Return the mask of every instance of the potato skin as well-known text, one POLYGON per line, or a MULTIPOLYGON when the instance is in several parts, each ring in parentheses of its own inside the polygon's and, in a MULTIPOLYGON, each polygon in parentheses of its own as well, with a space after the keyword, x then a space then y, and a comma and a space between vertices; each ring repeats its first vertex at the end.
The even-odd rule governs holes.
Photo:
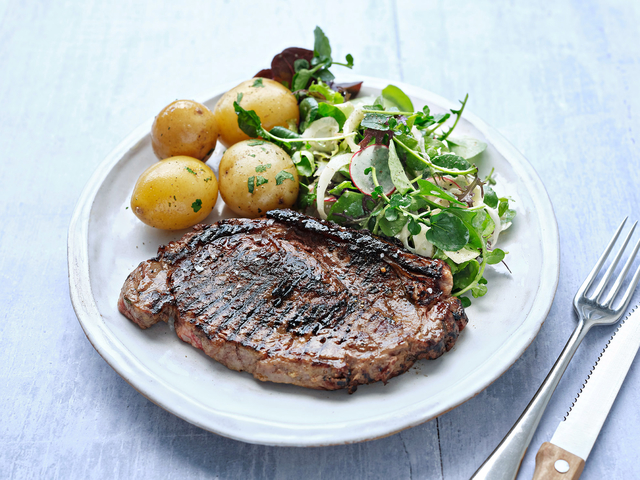
POLYGON ((218 184, 214 173, 206 164, 194 158, 185 156, 178 156, 168 158, 154 164, 142 173, 134 188, 131 199, 131 208, 134 214, 144 223, 156 228, 168 230, 177 230, 187 228, 203 221, 213 209, 218 197, 218 184))
POLYGON ((214 114, 219 130, 221 143, 227 148, 240 141, 250 139, 238 126, 237 117, 233 105, 241 92, 242 97, 239 103, 245 110, 254 110, 261 120, 263 126, 267 131, 276 126, 288 127, 288 121, 294 120, 298 124, 299 118, 299 110, 297 101, 292 92, 281 84, 273 80, 261 78, 255 78, 244 82, 230 90, 221 97, 214 109, 214 114))
POLYGON ((178 100, 166 106, 156 117, 152 126, 151 132, 152 148, 157 157, 161 159, 182 155, 189 156, 204 161, 209 157, 215 148, 218 136, 218 130, 213 113, 205 106, 197 102, 189 100, 178 100))
POLYGON ((288 154, 281 148, 269 142, 258 140, 247 140, 235 144, 226 151, 221 159, 219 171, 220 193, 226 204, 238 215, 253 218, 265 214, 268 210, 291 207, 296 202, 299 189, 299 180, 296 168, 288 154), (283 178, 281 172, 288 172, 293 178, 283 178), (277 186, 277 178, 279 173, 281 178, 281 184, 277 186), (253 192, 250 192, 249 184, 253 185, 253 192), (262 179, 267 179, 264 184, 262 179))

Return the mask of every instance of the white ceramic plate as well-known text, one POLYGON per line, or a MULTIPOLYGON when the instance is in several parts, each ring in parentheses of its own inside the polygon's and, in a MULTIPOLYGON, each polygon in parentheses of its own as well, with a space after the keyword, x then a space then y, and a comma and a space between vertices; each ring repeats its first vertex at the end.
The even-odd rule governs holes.
MULTIPOLYGON (((514 226, 499 239, 500 247, 510 253, 507 259, 512 275, 501 265, 488 270, 489 293, 467 309, 470 322, 453 350, 436 360, 419 362, 409 371, 386 384, 379 383, 359 387, 356 393, 316 391, 299 387, 259 382, 248 374, 232 371, 205 356, 202 352, 179 340, 165 323, 143 331, 119 313, 116 307, 119 291, 128 273, 141 261, 153 257, 159 245, 180 237, 183 232, 162 232, 141 224, 127 207, 135 181, 142 171, 157 161, 151 148, 149 135, 152 119, 137 129, 102 162, 82 193, 71 222, 68 241, 69 280, 72 304, 87 337, 103 358, 134 388, 161 407, 199 427, 232 438, 253 443, 289 446, 314 446, 349 443, 381 437, 430 420, 475 396, 502 374, 519 358, 538 332, 554 299, 559 273, 559 252, 558 231, 552 207, 541 181, 526 159, 495 130, 473 115, 466 112, 455 133, 467 134, 488 142, 488 150, 477 160, 484 175, 494 166, 498 174, 498 193, 512 197, 518 214, 514 226)), ((394 82, 412 98, 417 109, 427 104, 436 112, 457 106, 425 90, 394 82)), ((359 77, 364 80, 363 94, 376 94, 390 82, 359 77)), ((208 222, 232 215, 220 199, 208 222)), ((228 85, 203 103, 212 109, 221 93, 235 85, 228 85)))

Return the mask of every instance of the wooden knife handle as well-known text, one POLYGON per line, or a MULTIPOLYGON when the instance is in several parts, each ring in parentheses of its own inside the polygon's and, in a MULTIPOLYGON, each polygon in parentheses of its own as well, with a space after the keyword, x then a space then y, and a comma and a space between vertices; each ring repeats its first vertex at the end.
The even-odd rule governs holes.
POLYGON ((584 468, 585 462, 582 458, 570 453, 559 447, 549 442, 545 442, 541 446, 536 455, 536 466, 532 480, 577 480, 580 476, 584 468))

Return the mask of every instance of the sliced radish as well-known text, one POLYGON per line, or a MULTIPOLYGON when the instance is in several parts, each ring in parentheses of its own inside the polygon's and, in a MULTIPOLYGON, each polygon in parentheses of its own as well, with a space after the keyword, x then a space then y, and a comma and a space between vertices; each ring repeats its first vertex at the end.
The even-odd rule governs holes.
POLYGON ((389 160, 389 148, 383 145, 371 145, 355 153, 352 158, 350 164, 350 175, 353 183, 360 191, 366 195, 371 195, 375 187, 372 174, 364 171, 371 167, 375 168, 376 178, 384 193, 387 195, 391 194, 395 189, 388 164, 389 160))

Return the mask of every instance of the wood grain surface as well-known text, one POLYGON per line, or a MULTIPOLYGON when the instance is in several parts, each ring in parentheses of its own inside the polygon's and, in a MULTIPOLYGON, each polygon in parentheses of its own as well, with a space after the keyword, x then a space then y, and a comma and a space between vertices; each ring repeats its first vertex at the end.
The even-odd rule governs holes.
MULTIPOLYGON (((499 442, 538 388, 575 326, 570 300, 623 215, 640 216, 640 3, 633 1, 571 1, 537 2, 447 1, 260 2, 238 1, 34 1, 0 0, 0 273, 3 310, 0 337, 0 479, 145 479, 150 478, 201 479, 467 479, 499 442), (97 165, 132 130, 176 98, 204 99, 220 84, 248 78, 267 65, 273 55, 288 46, 312 46, 314 26, 320 25, 330 38, 336 56, 354 55, 356 74, 384 77, 423 87, 454 101, 470 93, 468 109, 498 129, 531 161, 545 184, 556 211, 561 241, 562 263, 559 287, 550 315, 533 344, 508 372, 474 399, 430 422, 383 439, 354 445, 303 449, 256 446, 226 439, 199 429, 162 410, 136 392, 103 361, 84 336, 69 301, 65 244, 68 224, 78 196, 97 165)), ((584 469, 582 480, 640 478, 637 458, 640 422, 640 363, 634 364, 584 469)), ((552 435, 612 330, 604 328, 591 331, 561 381, 523 462, 519 479, 532 478, 536 450, 552 435)))

